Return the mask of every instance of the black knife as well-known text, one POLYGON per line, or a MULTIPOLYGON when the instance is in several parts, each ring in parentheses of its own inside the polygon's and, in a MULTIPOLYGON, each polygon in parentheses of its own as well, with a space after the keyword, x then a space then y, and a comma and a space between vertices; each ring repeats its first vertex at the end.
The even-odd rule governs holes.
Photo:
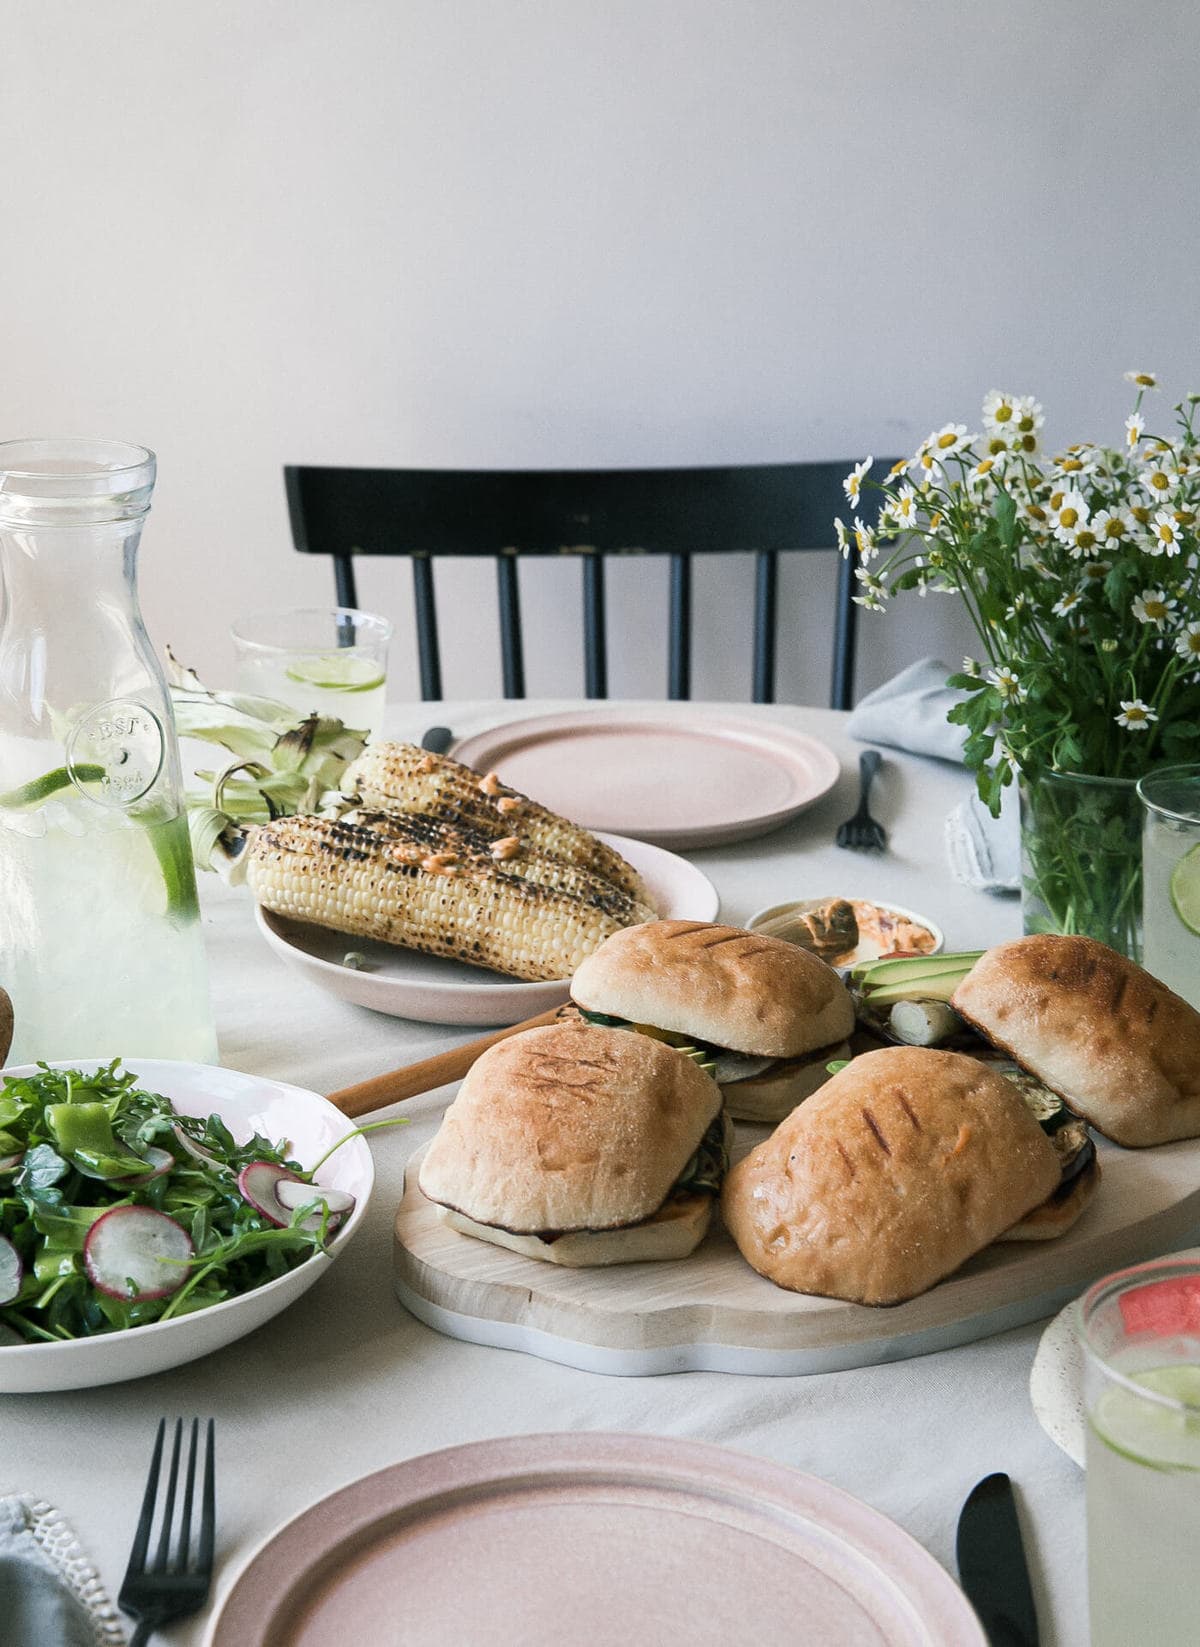
POLYGON ((454 742, 454 735, 451 729, 441 726, 433 726, 426 731, 421 740, 421 748, 439 755, 446 753, 454 742))
POLYGON ((1039 1647, 1039 1630, 1011 1482, 1007 1474, 995 1473, 981 1480, 967 1497, 958 1522, 956 1552, 961 1584, 978 1615, 992 1647, 1039 1647))

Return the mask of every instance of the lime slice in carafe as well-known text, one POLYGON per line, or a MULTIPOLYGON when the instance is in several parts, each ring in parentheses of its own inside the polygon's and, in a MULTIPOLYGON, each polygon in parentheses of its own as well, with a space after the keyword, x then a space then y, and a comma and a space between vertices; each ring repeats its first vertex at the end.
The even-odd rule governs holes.
POLYGON ((373 659, 355 655, 351 650, 295 659, 284 670, 289 679, 322 690, 349 692, 364 691, 381 686, 386 676, 373 659))
POLYGON ((1157 1468, 1200 1469, 1200 1365, 1181 1363, 1127 1374, 1132 1383, 1155 1395, 1168 1398, 1168 1403, 1141 1398, 1130 1389, 1114 1385, 1102 1395, 1090 1417, 1093 1430, 1107 1445, 1131 1460, 1157 1468))
POLYGON ((1170 880, 1170 891, 1172 906, 1182 922, 1192 933, 1200 935, 1200 843, 1186 853, 1175 866, 1170 880))

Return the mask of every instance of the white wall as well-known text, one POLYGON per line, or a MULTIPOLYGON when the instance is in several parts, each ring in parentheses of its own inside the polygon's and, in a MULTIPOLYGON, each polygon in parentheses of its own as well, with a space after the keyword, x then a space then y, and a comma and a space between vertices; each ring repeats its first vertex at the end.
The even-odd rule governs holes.
MULTIPOLYGON (((988 387, 1038 393, 1054 439, 1119 436, 1129 366, 1157 368, 1177 393, 1197 385, 1196 174, 1200 13, 1189 0, 1139 4, 940 0, 327 0, 1 0, 0 433, 98 432, 145 441, 160 453, 160 484, 144 547, 143 598, 152 632, 217 678, 227 673, 226 624, 245 609, 328 598, 329 568, 291 552, 280 472, 285 461, 432 465, 612 465, 838 457, 907 448, 946 418, 973 420, 988 387)), ((727 564, 697 578, 696 695, 745 696, 749 656, 746 571, 727 564)), ((817 701, 826 691, 832 559, 803 556, 786 567, 780 696, 817 701)), ((440 571, 447 689, 460 695, 498 690, 491 567, 440 571)), ((629 563, 613 568, 614 693, 659 692, 664 567, 629 563)), ((533 565, 525 581, 530 692, 574 689, 576 567, 533 565)), ((910 602, 887 619, 864 618, 863 685, 928 649, 956 659, 969 638, 952 601, 910 602)), ((359 599, 399 619, 394 694, 415 692, 406 568, 367 566, 359 599)))

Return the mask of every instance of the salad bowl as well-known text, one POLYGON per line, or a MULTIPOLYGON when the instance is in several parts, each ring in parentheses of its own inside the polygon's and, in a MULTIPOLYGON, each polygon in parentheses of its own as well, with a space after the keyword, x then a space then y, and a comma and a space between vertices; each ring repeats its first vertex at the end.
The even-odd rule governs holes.
MULTIPOLYGON (((349 1192, 355 1205, 327 1246, 277 1278, 202 1309, 160 1321, 57 1342, 0 1345, 0 1394, 45 1392, 96 1387, 158 1373, 209 1354, 250 1333, 293 1303, 323 1275, 363 1222, 374 1179, 373 1159, 364 1138, 350 1137, 317 1171, 314 1181, 325 1189, 349 1192)), ((258 1133, 271 1140, 288 1140, 290 1156, 309 1168, 352 1130, 352 1123, 321 1095, 282 1082, 212 1066, 166 1060, 130 1058, 122 1061, 143 1089, 166 1096, 182 1116, 218 1116, 239 1143, 258 1133)), ((50 1064, 51 1069, 79 1069, 91 1074, 108 1060, 63 1060, 50 1064)), ((28 1076, 37 1073, 33 1065, 3 1069, 2 1076, 28 1076)))

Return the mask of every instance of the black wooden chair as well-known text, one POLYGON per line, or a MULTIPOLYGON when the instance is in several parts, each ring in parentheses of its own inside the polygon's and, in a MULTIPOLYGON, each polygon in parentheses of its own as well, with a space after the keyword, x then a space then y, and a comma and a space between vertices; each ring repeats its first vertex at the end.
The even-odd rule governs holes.
MULTIPOLYGON (((581 560, 585 685, 588 698, 607 696, 604 559, 606 555, 657 554, 670 556, 668 697, 681 700, 690 696, 692 555, 750 551, 756 556, 752 701, 774 702, 778 553, 832 546, 834 517, 852 515, 841 486, 849 461, 738 466, 586 471, 465 471, 287 466, 285 476, 293 542, 299 552, 332 555, 339 604, 356 606, 355 556, 406 556, 413 562, 421 689, 424 700, 443 697, 432 562, 438 556, 495 557, 497 568, 503 685, 506 698, 526 695, 516 560, 520 556, 578 556, 581 560)), ((831 707, 852 707, 857 614, 852 564, 839 558, 835 607, 831 707)), ((858 513, 874 518, 865 493, 858 513)))

